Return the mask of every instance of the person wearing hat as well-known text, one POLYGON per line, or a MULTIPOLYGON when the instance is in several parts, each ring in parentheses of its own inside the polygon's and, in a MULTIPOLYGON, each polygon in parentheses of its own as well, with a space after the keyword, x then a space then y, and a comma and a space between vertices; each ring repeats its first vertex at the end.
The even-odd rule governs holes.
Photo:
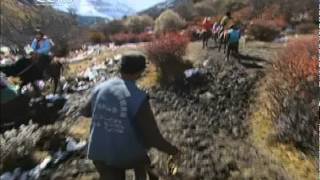
POLYGON ((35 31, 36 35, 34 40, 32 42, 31 46, 34 52, 38 54, 45 55, 50 55, 50 53, 52 46, 53 45, 51 40, 46 36, 43 33, 40 29, 36 29, 35 31))
POLYGON ((231 14, 230 10, 229 12, 228 10, 226 13, 221 19, 219 25, 220 23, 223 27, 224 28, 227 26, 228 22, 232 19, 231 14))
POLYGON ((39 70, 46 76, 46 70, 50 63, 52 58, 50 57, 53 44, 52 40, 50 39, 46 36, 43 33, 40 29, 36 29, 35 32, 36 32, 36 36, 34 40, 32 42, 31 47, 33 51, 32 54, 32 60, 34 60, 39 70))
POLYGON ((88 102, 82 110, 82 114, 87 117, 92 117, 92 121, 89 140, 88 151, 88 158, 92 160, 100 175, 100 179, 115 180, 125 180, 125 169, 134 169, 135 173, 136 179, 142 180, 146 179, 148 169, 150 162, 147 152, 149 148, 154 147, 162 151, 171 155, 177 155, 179 150, 164 139, 159 130, 149 103, 148 95, 137 87, 136 81, 144 71, 146 67, 146 60, 143 55, 135 54, 128 54, 121 57, 120 73, 120 77, 116 77, 108 80, 95 87, 88 102))

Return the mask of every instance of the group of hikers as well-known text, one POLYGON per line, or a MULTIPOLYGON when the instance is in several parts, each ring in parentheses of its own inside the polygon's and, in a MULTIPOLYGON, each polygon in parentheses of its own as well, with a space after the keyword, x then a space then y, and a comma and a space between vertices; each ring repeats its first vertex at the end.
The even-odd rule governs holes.
POLYGON ((210 17, 206 17, 203 21, 201 25, 202 25, 202 30, 201 32, 203 44, 203 48, 208 47, 208 42, 210 38, 213 38, 218 45, 218 48, 220 52, 222 45, 225 53, 226 53, 226 59, 229 60, 230 55, 232 52, 237 53, 239 52, 239 43, 241 36, 241 29, 239 24, 233 23, 232 24, 232 19, 231 12, 228 11, 221 19, 216 22, 212 22, 210 17))

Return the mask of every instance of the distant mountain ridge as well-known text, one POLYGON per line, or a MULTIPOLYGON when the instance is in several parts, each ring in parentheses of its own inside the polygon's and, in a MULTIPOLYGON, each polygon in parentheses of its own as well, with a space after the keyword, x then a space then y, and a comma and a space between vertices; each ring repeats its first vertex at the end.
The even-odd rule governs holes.
POLYGON ((167 9, 174 9, 181 5, 192 2, 192 0, 166 0, 166 1, 159 3, 147 9, 140 12, 138 13, 141 14, 147 14, 151 16, 156 17, 161 14, 161 13, 167 9))
POLYGON ((53 4, 53 8, 66 12, 72 11, 76 14, 80 16, 84 16, 95 17, 105 18, 110 20, 123 18, 125 16, 129 16, 135 14, 135 10, 118 0, 74 0, 70 3, 62 5, 61 3, 57 4, 53 4))

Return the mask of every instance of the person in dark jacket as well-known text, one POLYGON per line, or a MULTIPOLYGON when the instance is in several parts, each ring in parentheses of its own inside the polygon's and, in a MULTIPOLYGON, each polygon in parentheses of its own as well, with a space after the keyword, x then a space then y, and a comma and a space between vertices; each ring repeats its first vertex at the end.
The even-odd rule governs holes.
POLYGON ((92 117, 91 133, 90 134, 88 152, 88 158, 93 161, 100 175, 100 179, 115 180, 125 180, 125 169, 134 169, 135 173, 136 179, 143 180, 147 178, 147 172, 150 162, 147 152, 152 146, 157 149, 173 156, 178 154, 179 150, 164 139, 159 130, 149 103, 148 95, 137 87, 135 82, 142 74, 146 66, 145 57, 137 54, 129 54, 122 57, 120 70, 121 76, 106 81, 94 88, 91 97, 85 106, 82 112, 84 116, 92 117))

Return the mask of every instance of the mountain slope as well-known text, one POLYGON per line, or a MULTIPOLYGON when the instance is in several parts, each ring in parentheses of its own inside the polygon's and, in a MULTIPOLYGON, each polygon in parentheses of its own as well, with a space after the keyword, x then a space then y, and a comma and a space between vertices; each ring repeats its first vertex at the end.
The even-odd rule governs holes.
POLYGON ((57 9, 65 12, 72 11, 76 14, 81 16, 100 17, 110 19, 118 19, 124 17, 122 16, 127 16, 135 14, 135 10, 118 0, 106 1, 108 0, 74 0, 70 3, 62 5, 57 3, 52 6, 57 9))
POLYGON ((139 13, 140 14, 147 14, 151 16, 156 17, 161 14, 164 10, 169 9, 174 9, 181 5, 186 4, 192 2, 192 0, 166 0, 166 1, 155 5, 155 6, 149 8, 139 13))
POLYGON ((34 37, 34 29, 39 26, 43 31, 46 34, 53 38, 53 40, 58 41, 62 39, 65 41, 73 38, 73 36, 77 35, 80 30, 77 24, 76 20, 66 13, 59 12, 50 7, 46 6, 35 6, 33 0, 1 0, 0 12, 1 28, 1 33, 0 35, 1 39, 0 44, 9 46, 14 45, 22 47, 31 41, 34 37))

